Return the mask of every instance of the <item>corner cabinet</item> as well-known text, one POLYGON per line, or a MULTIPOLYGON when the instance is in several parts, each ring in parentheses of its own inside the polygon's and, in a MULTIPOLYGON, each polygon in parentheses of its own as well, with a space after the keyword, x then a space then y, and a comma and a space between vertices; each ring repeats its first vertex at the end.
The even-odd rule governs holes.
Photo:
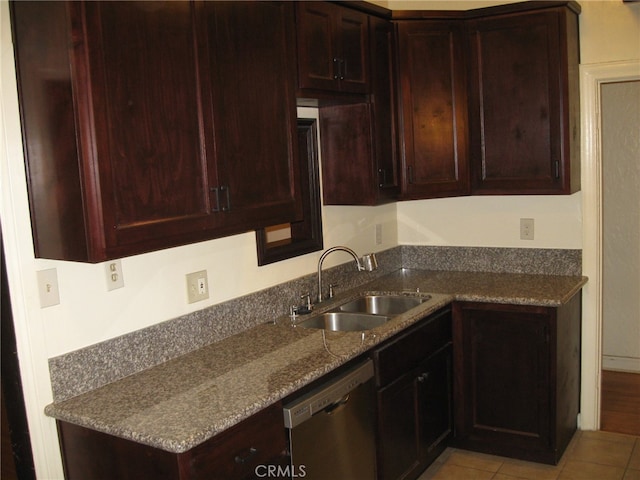
POLYGON ((296 22, 298 53, 298 83, 300 89, 347 93, 366 94, 369 89, 368 64, 368 15, 330 2, 318 1, 298 1, 296 5, 296 22))
POLYGON ((581 294, 577 294, 567 303, 558 307, 542 307, 458 302, 453 306, 454 364, 454 397, 456 426, 455 447, 550 464, 557 464, 577 428, 580 397, 581 294))
POLYGON ((373 351, 372 356, 374 360, 378 419, 378 478, 388 480, 416 478, 431 463, 439 456, 446 447, 453 430, 452 399, 452 359, 451 308, 446 308, 433 314, 373 351))
POLYGON ((464 30, 462 21, 420 20, 397 21, 399 75, 402 166, 402 198, 409 199, 468 195, 469 191, 468 144, 467 131, 467 99, 464 48, 464 30))
MULTIPOLYGON (((474 194, 570 194, 580 189, 580 166, 579 71, 578 18, 579 6, 568 5, 467 20, 466 24, 470 53, 470 90, 469 95, 471 144, 472 190, 474 194)), ((541 2, 552 6, 554 2, 541 2)))
POLYGON ((34 244, 37 257, 90 262, 96 262, 228 235, 297 219, 301 214, 296 138, 295 71, 290 67, 295 60, 294 5, 281 2, 12 2, 12 19, 34 244))
POLYGON ((324 203, 328 205, 376 205, 397 200, 400 191, 396 135, 395 86, 393 66, 393 27, 390 21, 370 16, 371 73, 371 85, 372 93, 370 102, 321 106, 320 111, 324 203))

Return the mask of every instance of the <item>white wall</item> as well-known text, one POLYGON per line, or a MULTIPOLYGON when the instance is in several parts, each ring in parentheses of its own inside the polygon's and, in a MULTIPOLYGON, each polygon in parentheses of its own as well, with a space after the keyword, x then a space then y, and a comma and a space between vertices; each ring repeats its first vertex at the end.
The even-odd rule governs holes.
MULTIPOLYGON (((124 259, 125 288, 106 293, 101 265, 87 265, 34 259, 31 238, 7 1, 0 0, 1 67, 0 95, 0 214, 28 416, 38 479, 59 479, 62 474, 54 422, 43 414, 44 407, 51 399, 47 358, 125 333, 315 271, 318 253, 258 268, 255 257, 255 243, 251 233, 124 259), (36 289, 36 271, 56 267, 60 283, 61 305, 40 310, 36 289), (204 268, 208 269, 211 294, 209 301, 189 306, 185 299, 184 274, 204 268)), ((323 212, 325 245, 347 244, 359 252, 383 250, 399 243, 496 246, 526 246, 564 248, 581 248, 581 193, 568 197, 507 197, 446 199, 411 202, 380 207, 325 207, 323 212), (536 241, 523 244, 517 237, 519 217, 536 217, 536 241), (374 245, 374 226, 377 222, 383 224, 383 245, 374 245)), ((640 4, 624 4, 619 0, 582 2, 581 29, 582 63, 640 58, 639 26, 640 4)), ((429 2, 412 2, 400 8, 431 8, 429 2)), ((470 8, 485 6, 488 2, 464 2, 470 8)), ((327 266, 345 261, 337 256, 328 259, 327 266)))

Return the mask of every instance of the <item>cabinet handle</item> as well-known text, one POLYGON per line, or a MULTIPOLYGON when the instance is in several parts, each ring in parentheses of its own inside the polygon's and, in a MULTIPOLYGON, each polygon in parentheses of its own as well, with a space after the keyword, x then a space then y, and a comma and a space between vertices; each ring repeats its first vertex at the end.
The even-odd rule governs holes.
POLYGON ((248 452, 245 456, 238 455, 234 457, 235 462, 239 464, 243 464, 247 463, 250 459, 256 455, 258 451, 256 447, 250 447, 248 452))
POLYGON ((340 68, 339 67, 340 76, 340 80, 344 80, 345 78, 346 69, 345 66, 346 65, 344 60, 342 58, 339 62, 340 68))
POLYGON ((210 192, 214 193, 215 197, 215 206, 216 207, 212 208, 212 212, 219 212, 220 210, 220 204, 219 191, 218 187, 210 187, 210 192))
POLYGON ((227 186, 220 186, 220 192, 224 192, 226 195, 226 205, 223 205, 221 209, 223 213, 224 212, 229 212, 231 209, 230 196, 229 187, 227 186))
POLYGON ((426 382, 430 374, 429 372, 424 372, 417 377, 417 381, 421 383, 422 383, 426 382))
POLYGON ((408 176, 408 182, 409 184, 413 184, 414 182, 413 170, 413 166, 411 165, 410 164, 407 168, 408 176))
POLYGON ((334 57, 333 60, 334 69, 333 67, 334 75, 333 77, 335 81, 336 80, 339 78, 340 74, 340 66, 339 59, 334 57))
POLYGON ((380 169, 378 170, 379 176, 379 187, 382 188, 387 184, 386 179, 386 172, 384 169, 380 169))

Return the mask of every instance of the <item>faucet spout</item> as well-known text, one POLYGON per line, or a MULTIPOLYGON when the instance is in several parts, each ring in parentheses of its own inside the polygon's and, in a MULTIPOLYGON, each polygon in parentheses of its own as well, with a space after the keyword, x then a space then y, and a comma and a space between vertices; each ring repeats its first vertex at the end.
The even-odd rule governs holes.
POLYGON ((318 290, 317 303, 323 302, 322 285, 322 266, 325 259, 330 253, 337 251, 343 251, 351 255, 355 261, 358 271, 364 271, 362 270, 372 271, 377 268, 377 262, 373 253, 369 254, 364 257, 364 264, 355 252, 350 248, 343 246, 336 246, 324 251, 318 262, 318 290))

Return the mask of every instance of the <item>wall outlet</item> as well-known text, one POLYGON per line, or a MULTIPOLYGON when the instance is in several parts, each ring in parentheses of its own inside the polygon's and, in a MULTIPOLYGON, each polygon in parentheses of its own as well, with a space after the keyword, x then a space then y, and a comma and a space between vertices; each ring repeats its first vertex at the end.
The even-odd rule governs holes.
POLYGON ((52 269, 42 270, 36 272, 37 278, 40 303, 41 308, 44 308, 60 304, 58 281, 56 268, 52 269))
POLYGON ((207 271, 203 269, 203 271, 194 272, 186 275, 187 289, 187 297, 188 303, 193 303, 204 300, 209 298, 207 271))
POLYGON ((380 224, 376 224, 375 227, 375 244, 377 245, 381 245, 382 243, 382 225, 380 224))
POLYGON ((520 240, 534 240, 534 218, 520 218, 520 240))
POLYGON ((107 286, 107 290, 110 291, 124 287, 124 279, 121 262, 120 260, 115 260, 105 263, 105 275, 107 286))

